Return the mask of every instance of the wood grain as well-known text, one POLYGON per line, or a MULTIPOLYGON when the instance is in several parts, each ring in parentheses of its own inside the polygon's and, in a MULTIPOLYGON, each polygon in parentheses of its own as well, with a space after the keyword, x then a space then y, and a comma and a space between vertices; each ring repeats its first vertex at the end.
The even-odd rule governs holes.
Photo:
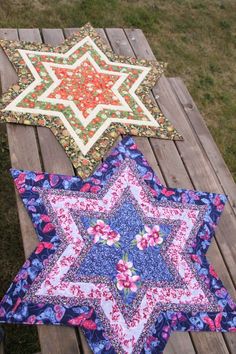
POLYGON ((207 155, 216 174, 221 184, 225 194, 229 196, 229 201, 235 213, 236 213, 236 185, 230 172, 215 142, 207 127, 205 122, 182 79, 178 77, 176 78, 169 78, 169 82, 170 82, 190 122, 192 127, 200 142, 207 155))
POLYGON ((0 343, 0 354, 4 354, 4 347, 3 343, 4 342, 0 343))

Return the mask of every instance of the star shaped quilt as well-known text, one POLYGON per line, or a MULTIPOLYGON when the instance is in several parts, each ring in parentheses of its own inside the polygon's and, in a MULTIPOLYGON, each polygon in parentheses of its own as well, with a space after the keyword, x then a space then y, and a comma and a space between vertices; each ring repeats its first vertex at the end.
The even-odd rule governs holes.
POLYGON ((19 193, 30 216, 40 241, 36 249, 20 270, 0 304, 0 322, 32 324, 46 324, 80 326, 84 332, 91 349, 97 353, 116 353, 129 354, 162 352, 172 330, 185 331, 236 331, 235 304, 206 258, 206 253, 214 233, 214 229, 223 210, 227 198, 223 195, 189 190, 168 188, 163 186, 131 138, 125 138, 116 147, 97 171, 85 182, 81 178, 36 172, 12 170, 12 175, 19 193))
POLYGON ((15 68, 19 77, 19 82, 10 88, 2 97, 0 101, 1 116, 0 121, 49 127, 62 146, 81 177, 88 177, 120 134, 124 134, 171 139, 182 139, 173 126, 163 115, 157 106, 153 104, 149 96, 150 91, 163 72, 165 64, 132 58, 123 57, 115 55, 101 39, 92 26, 88 24, 58 47, 52 47, 45 44, 1 40, 0 44, 15 68))

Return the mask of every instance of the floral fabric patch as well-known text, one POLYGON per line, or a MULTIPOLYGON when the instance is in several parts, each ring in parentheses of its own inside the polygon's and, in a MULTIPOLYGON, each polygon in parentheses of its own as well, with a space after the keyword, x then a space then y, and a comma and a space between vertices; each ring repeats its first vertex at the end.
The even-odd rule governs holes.
POLYGON ((18 73, 19 82, 3 94, 0 104, 2 112, 0 119, 3 122, 9 122, 45 126, 51 129, 65 150, 81 177, 88 177, 120 134, 127 134, 168 139, 182 139, 168 120, 163 116, 158 107, 153 104, 148 95, 150 90, 155 84, 163 72, 165 64, 132 58, 127 58, 115 55, 104 43, 92 27, 88 24, 77 33, 58 47, 52 47, 42 44, 1 40, 0 43, 18 73))
POLYGON ((223 210, 226 199, 224 195, 180 189, 167 188, 162 185, 131 138, 125 138, 117 146, 98 170, 88 179, 84 181, 78 177, 74 177, 25 171, 12 170, 12 174, 19 192, 32 220, 40 241, 35 251, 22 267, 0 304, 0 322, 34 324, 61 324, 82 327, 92 350, 97 353, 162 353, 172 330, 191 331, 235 331, 236 315, 235 304, 219 279, 212 266, 208 262, 205 255, 214 234, 214 229, 223 210))

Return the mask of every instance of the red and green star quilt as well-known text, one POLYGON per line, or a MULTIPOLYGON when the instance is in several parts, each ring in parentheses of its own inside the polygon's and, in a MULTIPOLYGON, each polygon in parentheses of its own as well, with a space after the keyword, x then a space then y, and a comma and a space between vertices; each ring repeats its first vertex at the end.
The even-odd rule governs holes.
POLYGON ((150 98, 150 90, 155 84, 163 72, 166 64, 134 58, 129 58, 116 55, 102 40, 91 25, 87 25, 57 48, 41 43, 33 43, 1 40, 0 44, 16 70, 20 81, 11 87, 2 97, 0 101, 0 121, 48 127, 56 137, 71 160, 79 175, 84 178, 89 176, 121 133, 139 136, 156 137, 166 139, 182 139, 171 123, 164 116, 150 98))

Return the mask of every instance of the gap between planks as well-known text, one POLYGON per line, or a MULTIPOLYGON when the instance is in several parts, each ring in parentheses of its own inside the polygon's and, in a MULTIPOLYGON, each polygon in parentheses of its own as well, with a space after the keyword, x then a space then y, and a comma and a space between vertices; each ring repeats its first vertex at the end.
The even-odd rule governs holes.
POLYGON ((190 123, 198 138, 200 143, 207 154, 210 162, 216 174, 223 189, 225 194, 228 195, 229 201, 235 214, 236 214, 236 185, 232 176, 217 146, 204 120, 199 111, 188 90, 184 84, 182 79, 178 77, 174 78, 170 78, 169 81, 176 94, 183 109, 185 111, 190 123))

